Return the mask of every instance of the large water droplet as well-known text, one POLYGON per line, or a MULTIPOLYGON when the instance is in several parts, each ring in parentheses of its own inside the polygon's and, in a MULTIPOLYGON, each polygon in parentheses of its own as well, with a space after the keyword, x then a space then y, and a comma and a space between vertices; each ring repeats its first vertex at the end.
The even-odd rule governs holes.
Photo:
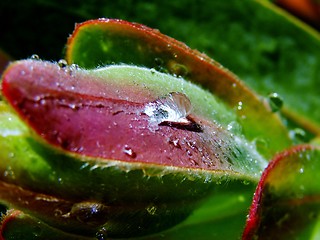
POLYGON ((270 107, 272 111, 272 112, 276 112, 280 110, 283 105, 283 99, 278 95, 280 94, 275 93, 271 93, 268 97, 270 107))
POLYGON ((173 92, 146 105, 144 112, 146 114, 150 117, 150 121, 159 124, 166 121, 167 122, 185 123, 189 123, 189 121, 186 117, 190 114, 192 108, 191 103, 189 99, 185 94, 178 92, 173 92))

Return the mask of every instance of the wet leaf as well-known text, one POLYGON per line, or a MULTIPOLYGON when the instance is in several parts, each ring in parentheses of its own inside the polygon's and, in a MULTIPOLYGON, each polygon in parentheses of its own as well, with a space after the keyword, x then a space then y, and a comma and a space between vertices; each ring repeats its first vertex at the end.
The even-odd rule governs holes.
POLYGON ((122 237, 150 234, 171 227, 185 219, 198 205, 200 201, 215 192, 217 196, 229 191, 225 183, 236 181, 245 189, 247 184, 257 182, 266 162, 255 149, 254 145, 249 143, 240 135, 227 131, 225 124, 234 116, 216 117, 221 124, 215 123, 215 116, 219 116, 227 110, 209 93, 181 79, 147 69, 129 66, 116 66, 92 70, 83 70, 73 66, 67 66, 36 60, 26 60, 13 63, 4 73, 2 84, 4 98, 15 111, 10 111, 6 103, 1 102, 1 121, 0 140, 2 148, 0 155, 2 160, 0 164, 2 189, 0 198, 3 203, 37 217, 46 224, 70 233, 90 236, 107 228, 109 236, 122 237), (208 111, 203 106, 212 106, 217 112, 208 111))
POLYGON ((320 167, 320 148, 307 145, 301 145, 288 150, 275 157, 264 172, 255 193, 248 219, 246 228, 243 235, 243 239, 317 239, 320 233, 319 224, 319 197, 320 189, 318 172, 320 167))
POLYGON ((285 128, 276 114, 269 108, 233 74, 216 62, 205 55, 189 48, 184 44, 162 34, 157 30, 151 29, 141 25, 119 20, 103 19, 98 20, 93 20, 77 25, 73 34, 69 39, 67 51, 67 59, 69 63, 75 63, 86 68, 93 68, 100 65, 115 63, 124 63, 137 65, 141 65, 179 76, 201 85, 210 91, 229 106, 230 110, 234 112, 237 116, 237 121, 240 122, 244 135, 250 140, 256 140, 258 135, 266 145, 261 151, 267 158, 272 156, 276 152, 290 145, 289 135, 285 128), (263 120, 268 118, 268 122, 263 120))

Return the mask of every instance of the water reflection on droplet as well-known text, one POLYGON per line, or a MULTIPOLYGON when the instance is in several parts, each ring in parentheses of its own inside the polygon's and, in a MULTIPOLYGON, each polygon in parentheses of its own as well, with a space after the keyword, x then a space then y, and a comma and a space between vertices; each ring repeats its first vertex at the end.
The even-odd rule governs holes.
POLYGON ((272 111, 272 112, 276 112, 280 110, 283 105, 283 100, 279 95, 278 93, 271 93, 268 97, 269 104, 272 111))
POLYGON ((58 62, 58 66, 62 68, 68 67, 66 66, 68 65, 66 60, 64 59, 60 59, 58 62))
POLYGON ((128 156, 132 158, 136 158, 137 155, 132 148, 127 145, 125 145, 123 149, 123 153, 124 153, 128 156))
POLYGON ((40 58, 37 54, 33 54, 33 56, 32 54, 30 58, 33 60, 40 60, 40 58))
POLYGON ((292 130, 289 133, 289 134, 291 138, 294 142, 299 143, 306 141, 306 132, 302 129, 300 128, 296 128, 292 130))
POLYGON ((181 77, 185 77, 188 73, 189 71, 187 67, 186 66, 175 61, 169 61, 168 64, 168 68, 171 74, 175 75, 173 76, 181 77))
POLYGON ((243 106, 243 104, 240 100, 240 102, 238 102, 237 108, 238 110, 242 110, 243 106))
POLYGON ((163 122, 188 123, 190 121, 186 117, 190 114, 192 107, 191 103, 189 99, 185 94, 178 92, 174 92, 147 104, 143 112, 150 117, 150 121, 159 124, 163 122))

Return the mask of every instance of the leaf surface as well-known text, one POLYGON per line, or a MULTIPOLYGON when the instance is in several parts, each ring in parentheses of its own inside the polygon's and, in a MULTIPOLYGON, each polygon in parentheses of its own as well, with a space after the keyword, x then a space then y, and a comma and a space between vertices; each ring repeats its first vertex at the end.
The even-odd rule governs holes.
POLYGON ((279 154, 269 165, 265 171, 256 190, 244 233, 242 239, 293 239, 318 239, 320 230, 319 227, 319 192, 320 192, 318 171, 320 167, 320 148, 308 145, 301 145, 279 154))
POLYGON ((67 51, 67 60, 71 63, 75 63, 86 68, 93 68, 99 65, 115 63, 124 63, 144 66, 173 74, 182 77, 195 83, 200 84, 211 92, 220 99, 237 115, 237 119, 240 123, 246 138, 250 140, 257 140, 258 135, 267 146, 260 151, 268 157, 291 144, 289 136, 277 115, 272 112, 263 102, 234 75, 222 66, 205 55, 189 48, 184 44, 162 34, 157 31, 138 24, 131 23, 119 20, 103 19, 89 21, 78 25, 73 35, 69 39, 67 51), (267 117, 268 121, 264 121, 267 117))

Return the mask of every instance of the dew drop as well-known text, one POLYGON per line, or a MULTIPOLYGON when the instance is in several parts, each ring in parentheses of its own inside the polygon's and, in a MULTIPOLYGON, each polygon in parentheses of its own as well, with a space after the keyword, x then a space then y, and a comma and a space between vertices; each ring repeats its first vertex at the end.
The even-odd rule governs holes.
POLYGON ((243 104, 240 100, 240 102, 238 102, 237 108, 238 110, 242 110, 243 106, 243 104))
POLYGON ((173 140, 169 140, 169 143, 173 145, 173 146, 177 148, 181 148, 181 146, 179 142, 179 139, 175 139, 173 140))
POLYGON ((175 76, 181 77, 185 77, 188 73, 189 72, 187 67, 185 65, 178 63, 175 61, 169 61, 168 66, 168 68, 171 74, 173 74, 175 76))
POLYGON ((190 114, 192 107, 191 103, 189 99, 185 94, 178 92, 174 92, 167 95, 152 102, 147 104, 143 112, 150 117, 150 121, 159 124, 163 122, 188 123, 190 121, 186 117, 190 114))
POLYGON ((283 100, 279 95, 278 93, 271 93, 268 97, 268 99, 269 105, 272 111, 272 112, 276 112, 280 110, 283 105, 283 100))
POLYGON ((32 54, 34 55, 31 55, 30 59, 35 60, 40 60, 40 57, 36 54, 32 54))
POLYGON ((68 66, 66 65, 68 65, 66 60, 64 59, 60 59, 58 62, 58 66, 61 68, 64 68, 68 66))
POLYGON ((298 143, 300 142, 304 142, 306 139, 306 133, 303 129, 299 128, 296 128, 292 130, 289 133, 289 134, 292 140, 298 143))
POLYGON ((134 152, 132 148, 127 145, 125 145, 123 149, 123 152, 127 155, 132 158, 136 158, 137 154, 134 152))

